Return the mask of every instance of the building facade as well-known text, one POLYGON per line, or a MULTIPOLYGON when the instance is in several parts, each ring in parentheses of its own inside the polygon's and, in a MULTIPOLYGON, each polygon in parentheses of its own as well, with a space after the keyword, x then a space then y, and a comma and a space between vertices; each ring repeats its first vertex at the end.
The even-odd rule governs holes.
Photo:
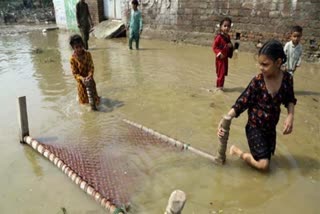
MULTIPOLYGON (((152 38, 174 41, 179 41, 203 45, 211 45, 215 33, 217 29, 217 25, 222 18, 227 16, 231 18, 233 22, 233 26, 231 32, 231 36, 234 40, 237 36, 244 45, 248 41, 252 44, 272 38, 276 38, 284 42, 288 40, 290 27, 297 24, 303 27, 303 34, 302 43, 306 51, 305 53, 320 58, 319 48, 320 42, 320 0, 196 0, 140 0, 140 4, 139 8, 143 13, 144 31, 143 35, 152 38)), ((89 5, 91 13, 96 24, 106 19, 119 19, 126 23, 131 9, 130 0, 85 0, 89 5)), ((75 18, 75 5, 78 0, 54 0, 56 13, 57 23, 60 22, 68 28, 74 28, 75 18)))

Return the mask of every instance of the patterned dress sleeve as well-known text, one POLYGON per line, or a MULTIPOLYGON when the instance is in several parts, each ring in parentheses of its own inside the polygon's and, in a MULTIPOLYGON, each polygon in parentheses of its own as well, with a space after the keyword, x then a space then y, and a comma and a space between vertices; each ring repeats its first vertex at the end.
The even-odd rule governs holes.
POLYGON ((286 108, 288 108, 289 103, 294 103, 292 104, 296 105, 297 99, 295 98, 293 86, 293 76, 286 72, 285 73, 285 79, 284 84, 285 92, 284 96, 283 103, 286 108))
POLYGON ((243 112, 250 107, 253 103, 254 94, 256 86, 255 78, 253 78, 247 87, 238 98, 235 103, 232 107, 235 110, 236 116, 237 117, 243 112))
POLYGON ((88 76, 93 76, 94 72, 94 66, 91 53, 89 52, 87 52, 88 56, 88 76))
POLYGON ((77 81, 81 81, 82 78, 79 71, 78 67, 76 65, 76 60, 72 57, 71 56, 70 62, 71 66, 71 70, 74 77, 77 81))

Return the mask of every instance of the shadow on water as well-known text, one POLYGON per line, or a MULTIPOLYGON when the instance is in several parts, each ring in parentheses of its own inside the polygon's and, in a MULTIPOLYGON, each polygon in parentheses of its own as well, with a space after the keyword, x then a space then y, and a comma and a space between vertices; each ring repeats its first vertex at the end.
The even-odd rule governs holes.
POLYGON ((246 89, 243 87, 235 87, 233 88, 224 88, 224 92, 237 92, 241 93, 246 89))
POLYGON ((295 91, 295 95, 311 95, 320 96, 320 92, 308 91, 295 91))
POLYGON ((37 137, 37 140, 40 142, 44 142, 48 143, 52 142, 56 142, 59 138, 55 136, 50 136, 52 137, 48 136, 46 137, 37 137))
POLYGON ((99 51, 112 50, 118 50, 121 48, 109 47, 89 47, 89 51, 88 49, 89 52, 95 51, 99 51))
POLYGON ((162 50, 164 49, 154 48, 139 48, 139 51, 155 51, 162 50))
POLYGON ((25 155, 28 160, 30 163, 33 171, 35 175, 39 177, 43 176, 43 170, 39 163, 39 160, 38 160, 40 156, 31 149, 30 147, 26 146, 24 148, 25 155))
POLYGON ((124 106, 124 102, 123 101, 108 99, 110 98, 103 98, 102 96, 101 101, 101 102, 98 108, 100 112, 109 112, 113 111, 113 110, 121 107, 124 106))
POLYGON ((293 156, 295 163, 296 164, 293 164, 288 163, 288 161, 288 157, 282 155, 274 158, 276 162, 281 163, 281 168, 284 168, 289 170, 294 169, 299 169, 301 172, 306 173, 311 172, 315 170, 320 170, 320 161, 311 157, 304 155, 293 155, 293 156), (283 163, 287 163, 289 164, 285 164, 283 163))

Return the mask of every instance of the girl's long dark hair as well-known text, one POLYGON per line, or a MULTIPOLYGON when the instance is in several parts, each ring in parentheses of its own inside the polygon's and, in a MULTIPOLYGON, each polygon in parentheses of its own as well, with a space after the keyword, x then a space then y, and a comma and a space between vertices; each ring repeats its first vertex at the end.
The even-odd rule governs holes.
POLYGON ((282 64, 286 62, 287 58, 283 49, 283 47, 281 43, 277 40, 271 39, 273 40, 270 40, 265 43, 264 44, 259 51, 258 55, 265 55, 267 56, 274 61, 275 61, 280 58, 282 59, 282 64))

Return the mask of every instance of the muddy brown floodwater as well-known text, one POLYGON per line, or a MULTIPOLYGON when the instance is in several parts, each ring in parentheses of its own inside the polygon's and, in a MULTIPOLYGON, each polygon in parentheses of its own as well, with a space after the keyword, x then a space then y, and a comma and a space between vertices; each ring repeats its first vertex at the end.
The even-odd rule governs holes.
MULTIPOLYGON (((239 51, 230 62, 230 71, 225 83, 226 92, 211 93, 206 90, 213 88, 215 79, 214 66, 214 57, 210 47, 203 47, 141 39, 141 51, 128 50, 126 39, 98 40, 91 38, 90 45, 95 67, 95 77, 98 92, 103 98, 103 104, 99 106, 100 112, 90 112, 88 106, 79 106, 76 100, 76 85, 70 70, 69 59, 71 51, 68 45, 69 32, 50 31, 44 34, 40 29, 27 32, 30 27, 2 27, 0 35, 0 96, 1 100, 0 121, 0 178, 1 188, 0 213, 63 213, 63 208, 69 213, 105 213, 96 202, 87 196, 62 173, 49 162, 27 147, 19 144, 16 105, 18 96, 27 96, 30 132, 32 136, 47 142, 74 143, 109 142, 118 133, 117 126, 124 117, 209 152, 214 153, 217 147, 216 129, 221 116, 226 113, 254 75, 258 72, 255 54, 239 51)), ((320 193, 320 104, 320 65, 304 62, 295 75, 295 91, 298 101, 295 112, 294 130, 291 135, 283 136, 281 131, 286 109, 282 108, 282 113, 277 129, 278 133, 276 154, 272 159, 270 174, 259 173, 234 157, 227 156, 227 164, 223 167, 215 166, 206 160, 188 153, 170 153, 156 152, 156 148, 151 147, 146 150, 136 151, 129 143, 123 151, 143 177, 143 184, 137 188, 132 197, 132 213, 158 214, 163 213, 170 193, 175 189, 181 189, 187 193, 187 201, 183 214, 220 213, 318 213, 320 193)), ((248 150, 244 129, 247 117, 245 112, 241 117, 233 121, 229 142, 248 150)))

